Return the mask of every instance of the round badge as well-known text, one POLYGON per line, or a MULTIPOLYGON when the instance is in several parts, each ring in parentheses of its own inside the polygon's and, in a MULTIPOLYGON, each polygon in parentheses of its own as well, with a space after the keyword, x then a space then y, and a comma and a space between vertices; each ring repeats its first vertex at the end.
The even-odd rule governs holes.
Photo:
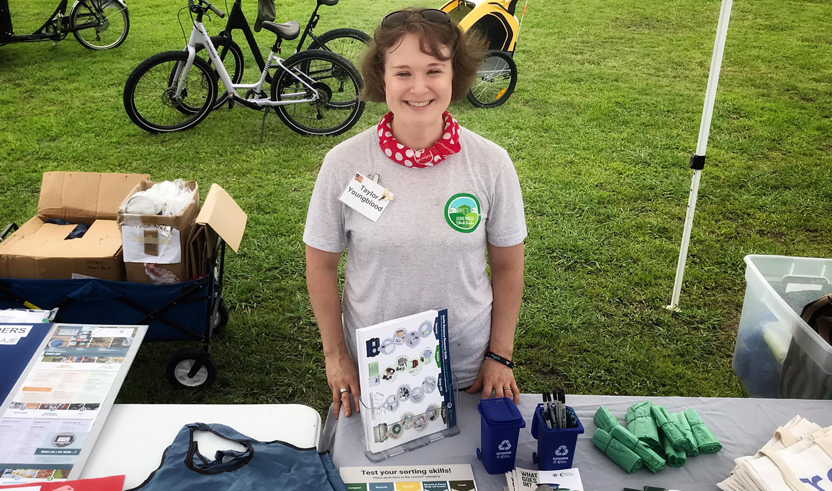
POLYGON ((427 376, 423 381, 421 385, 422 389, 423 389, 424 393, 429 394, 433 392, 437 387, 437 383, 436 379, 432 376, 427 376))
POLYGON ((399 438, 402 434, 403 430, 402 425, 399 423, 394 423, 390 428, 390 436, 395 439, 399 438))
POLYGON ((408 373, 411 375, 417 375, 421 370, 423 366, 423 362, 422 364, 418 359, 414 359, 410 361, 410 364, 408 368, 408 373))
POLYGON ((440 410, 438 405, 434 404, 430 404, 426 410, 425 415, 429 421, 433 421, 437 419, 440 414, 440 410))
POLYGON ((469 233, 475 231, 481 220, 480 209, 480 205, 477 199, 474 195, 466 193, 461 193, 453 196, 447 201, 445 208, 445 218, 447 222, 454 230, 464 233, 469 233))
POLYGON ((413 424, 414 416, 412 412, 407 412, 402 415, 400 422, 405 430, 409 430, 409 429, 413 428, 413 424))
POLYGON ((430 321, 425 321, 420 325, 419 329, 419 333, 422 337, 426 337, 430 336, 433 332, 433 325, 430 321))
POLYGON ((410 395, 412 401, 417 404, 422 402, 425 396, 425 393, 422 388, 417 386, 417 387, 412 388, 410 395))
POLYGON ((425 415, 420 415, 414 419, 413 424, 414 427, 417 432, 420 432, 426 429, 428 425, 428 420, 425 415))
POLYGON ((383 376, 382 374, 382 379, 385 381, 394 381, 397 376, 398 372, 397 371, 393 366, 390 366, 385 369, 383 376))
POLYGON ((382 344, 379 348, 382 353, 387 355, 392 354, 396 347, 392 338, 386 338, 382 344))
POLYGON ((408 357, 404 355, 400 355, 396 360, 396 371, 400 372, 404 371, 408 368, 409 364, 409 357, 408 357))
POLYGON ((407 330, 403 329, 398 329, 395 333, 393 340, 394 344, 396 345, 400 345, 404 344, 407 334, 407 330))
POLYGON ((406 341, 407 346, 410 348, 415 348, 419 343, 421 339, 421 338, 418 333, 419 332, 414 331, 413 332, 409 332, 406 341))
POLYGON ((398 388, 397 393, 398 398, 400 402, 405 402, 410 398, 411 392, 411 388, 409 384, 404 384, 398 388))
POLYGON ((390 395, 385 401, 384 408, 391 412, 395 412, 399 408, 400 404, 397 397, 394 395, 390 395))

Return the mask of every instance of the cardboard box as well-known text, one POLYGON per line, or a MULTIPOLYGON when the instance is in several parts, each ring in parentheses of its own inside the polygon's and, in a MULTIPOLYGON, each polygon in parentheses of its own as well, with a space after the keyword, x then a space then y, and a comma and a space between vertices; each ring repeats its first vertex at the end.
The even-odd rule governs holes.
POLYGON ((21 228, 0 244, 0 277, 30 279, 71 279, 74 273, 109 280, 123 280, 125 276, 122 254, 121 236, 116 221, 118 207, 136 184, 150 177, 146 175, 69 172, 47 172, 43 176, 37 215, 25 223, 21 228), (90 225, 89 231, 81 238, 67 240, 67 236, 74 230, 75 225, 59 225, 44 223, 50 219, 61 219, 72 223, 90 225))
POLYGON ((196 221, 196 226, 189 240, 188 255, 188 269, 191 278, 209 273, 210 261, 219 235, 234 251, 238 252, 247 222, 247 215, 223 188, 213 183, 196 221))
MULTIPOLYGON (((118 224, 121 229, 121 233, 127 281, 148 284, 154 283, 146 269, 146 264, 152 264, 156 271, 173 273, 180 282, 188 281, 190 277, 187 267, 187 255, 188 241, 193 231, 199 210, 199 190, 196 181, 186 181, 185 186, 192 191, 193 201, 178 215, 132 215, 118 211, 118 224)), ((156 182, 146 180, 141 182, 125 197, 124 202, 138 192, 150 189, 156 182)))

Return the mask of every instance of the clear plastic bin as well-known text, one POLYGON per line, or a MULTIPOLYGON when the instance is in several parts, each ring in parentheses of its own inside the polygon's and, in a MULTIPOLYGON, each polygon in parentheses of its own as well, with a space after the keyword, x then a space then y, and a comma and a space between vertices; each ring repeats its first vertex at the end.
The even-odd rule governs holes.
POLYGON ((832 292, 832 259, 803 258, 780 256, 749 255, 745 257, 747 287, 740 321, 732 366, 749 396, 754 397, 832 399, 832 347, 799 316, 805 305, 832 292))

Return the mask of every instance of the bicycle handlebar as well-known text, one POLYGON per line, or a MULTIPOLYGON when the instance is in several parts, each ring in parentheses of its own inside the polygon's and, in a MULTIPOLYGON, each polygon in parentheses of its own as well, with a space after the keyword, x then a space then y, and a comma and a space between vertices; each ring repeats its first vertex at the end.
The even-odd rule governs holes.
POLYGON ((208 4, 207 5, 218 17, 223 18, 225 17, 225 13, 219 9, 209 2, 205 1, 204 3, 208 4))
MULTIPOLYGON (((221 18, 225 18, 225 13, 206 0, 197 0, 198 3, 206 5, 206 7, 214 12, 218 16, 221 18)), ((188 0, 188 4, 191 9, 196 8, 200 8, 195 6, 194 0, 188 0)))

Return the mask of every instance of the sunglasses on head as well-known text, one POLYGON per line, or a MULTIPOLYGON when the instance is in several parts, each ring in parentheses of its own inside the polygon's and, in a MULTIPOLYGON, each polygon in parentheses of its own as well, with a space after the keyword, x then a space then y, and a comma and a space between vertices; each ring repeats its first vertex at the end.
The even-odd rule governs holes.
POLYGON ((413 15, 420 15, 427 21, 432 23, 441 24, 450 22, 450 18, 449 14, 441 10, 435 9, 425 9, 417 11, 397 11, 389 14, 384 17, 381 23, 382 27, 394 27, 403 24, 413 15))

